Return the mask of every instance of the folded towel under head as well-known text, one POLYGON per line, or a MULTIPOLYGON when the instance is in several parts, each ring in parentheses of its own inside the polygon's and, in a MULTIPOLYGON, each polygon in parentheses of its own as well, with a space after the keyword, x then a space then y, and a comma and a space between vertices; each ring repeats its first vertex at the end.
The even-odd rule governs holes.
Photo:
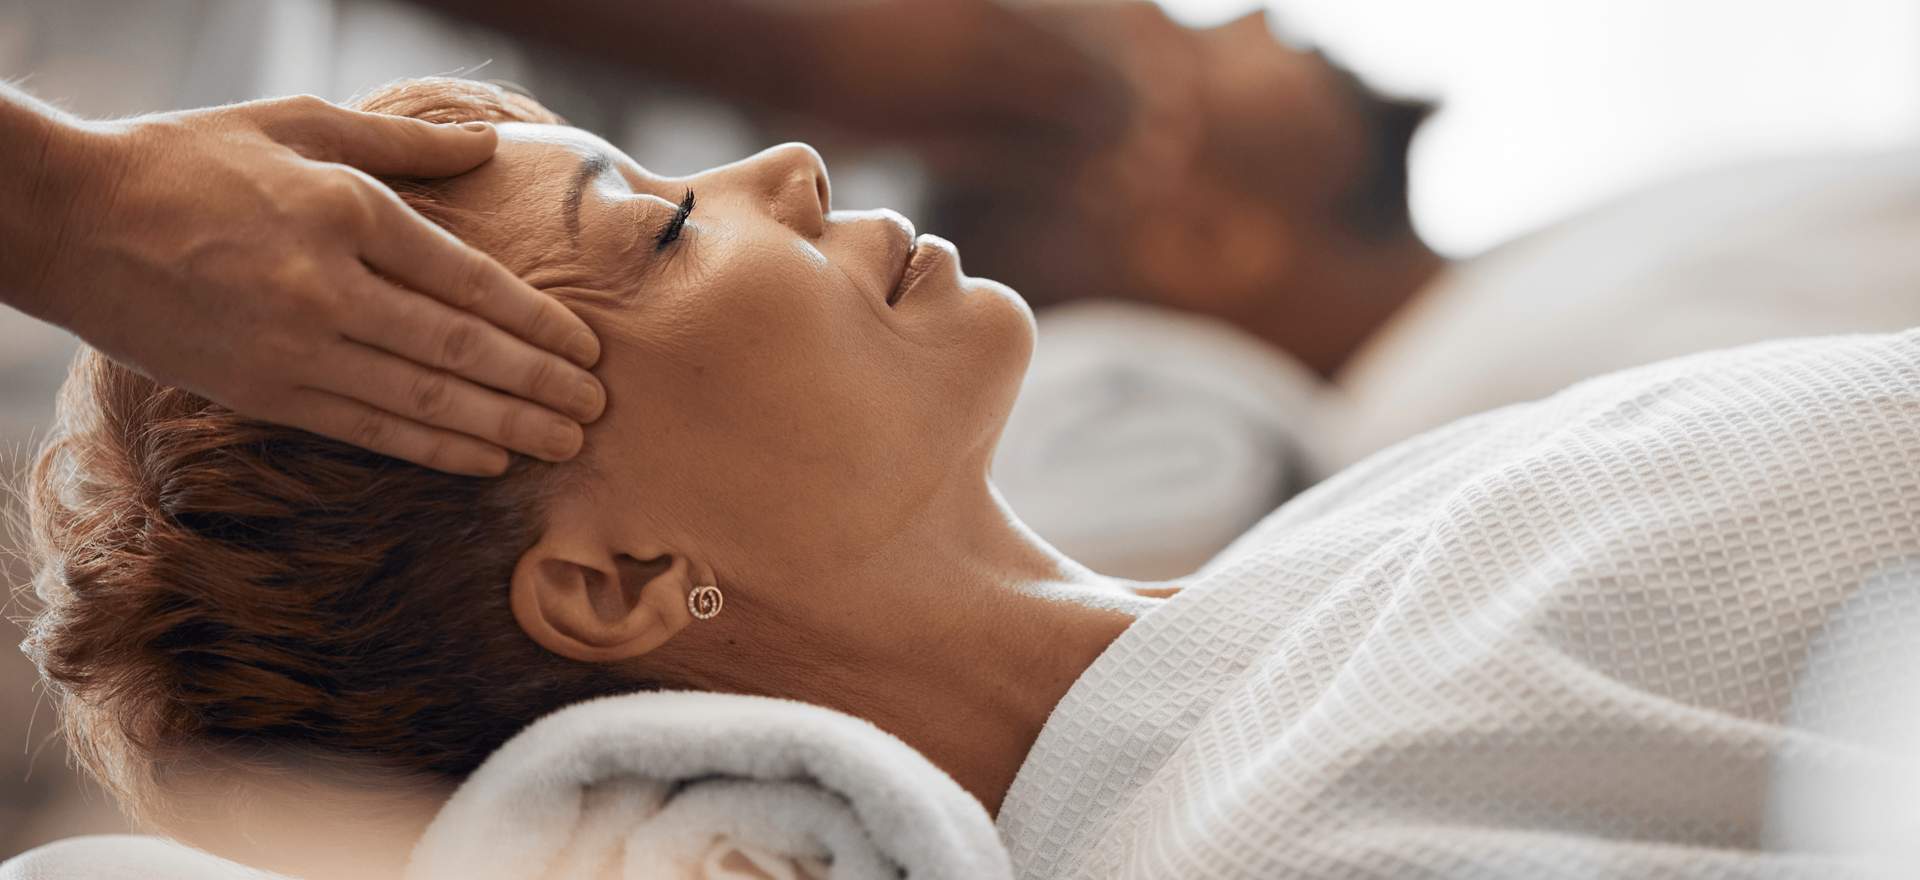
POLYGON ((777 699, 688 692, 660 692, 606 698, 563 709, 537 722, 500 748, 445 805, 413 852, 408 880, 569 877, 659 878, 664 877, 885 878, 990 880, 1012 876, 1008 855, 981 803, 911 747, 865 721, 815 706, 777 699))

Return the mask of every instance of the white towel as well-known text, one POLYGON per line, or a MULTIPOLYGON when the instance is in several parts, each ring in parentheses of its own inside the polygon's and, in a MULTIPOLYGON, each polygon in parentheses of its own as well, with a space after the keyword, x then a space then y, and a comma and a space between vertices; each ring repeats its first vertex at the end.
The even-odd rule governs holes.
POLYGON ((1187 575, 1299 488, 1298 455, 1300 433, 1310 428, 1320 381, 1275 348, 1221 321, 1132 303, 1093 301, 1054 307, 1040 313, 1038 344, 1021 393, 1003 432, 993 466, 994 483, 1025 523, 1061 551, 1098 572, 1145 581, 1187 575))
POLYGON ((500 748, 446 803, 413 852, 407 880, 568 877, 671 878, 909 878, 913 880, 991 880, 1011 877, 1010 861, 979 801, 913 749, 865 721, 815 706, 767 698, 688 692, 658 692, 606 698, 563 709, 535 723, 500 748))

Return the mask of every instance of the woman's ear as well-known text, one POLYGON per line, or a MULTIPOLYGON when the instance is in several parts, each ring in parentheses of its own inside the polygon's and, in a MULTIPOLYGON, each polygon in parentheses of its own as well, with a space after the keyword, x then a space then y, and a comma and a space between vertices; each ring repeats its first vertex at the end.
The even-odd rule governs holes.
POLYGON ((512 611, 520 627, 537 643, 553 653, 578 661, 605 663, 622 661, 644 655, 670 640, 692 621, 686 598, 695 585, 692 565, 685 556, 661 553, 636 554, 608 539, 590 517, 573 518, 563 510, 551 512, 546 532, 521 557, 513 573, 510 591, 512 611))

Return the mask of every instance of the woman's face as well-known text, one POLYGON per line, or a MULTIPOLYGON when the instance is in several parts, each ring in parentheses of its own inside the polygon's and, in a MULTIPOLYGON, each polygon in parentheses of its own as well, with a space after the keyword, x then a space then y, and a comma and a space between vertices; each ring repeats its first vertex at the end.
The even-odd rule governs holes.
POLYGON ((963 276, 952 245, 931 235, 915 238, 911 224, 891 211, 831 211, 826 170, 812 148, 790 144, 682 179, 657 176, 593 135, 567 127, 505 123, 495 159, 450 185, 446 199, 461 212, 460 233, 538 287, 566 299, 601 336, 604 354, 596 369, 608 392, 606 415, 587 429, 583 483, 614 516, 639 516, 668 543, 699 543, 721 563, 744 553, 771 564, 795 564, 876 547, 901 530, 951 483, 980 483, 1031 353, 1034 323, 1025 302, 1000 283, 963 276), (690 189, 692 213, 674 223, 690 189))

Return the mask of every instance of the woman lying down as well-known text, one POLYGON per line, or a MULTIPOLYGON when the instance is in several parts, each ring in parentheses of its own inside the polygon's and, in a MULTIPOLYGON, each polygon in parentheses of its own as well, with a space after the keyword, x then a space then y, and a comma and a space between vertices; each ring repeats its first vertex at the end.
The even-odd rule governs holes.
POLYGON ((576 310, 601 335, 608 406, 576 463, 519 462, 499 481, 432 473, 295 431, 254 423, 85 353, 75 364, 31 488, 38 610, 30 640, 81 760, 121 799, 191 841, 251 808, 216 795, 234 772, 270 779, 284 756, 409 780, 380 807, 386 835, 353 840, 368 872, 396 869, 440 802, 498 746, 544 713, 597 696, 657 688, 768 695, 820 705, 870 721, 928 757, 986 806, 1023 877, 1548 876, 1839 876, 1856 864, 1779 831, 1775 781, 1798 770, 1892 774, 1905 760, 1830 730, 1835 701, 1888 696, 1808 677, 1814 662, 1912 636, 1920 545, 1920 333, 1801 341, 1690 358, 1587 382, 1544 401, 1474 417, 1380 454, 1279 509, 1201 572, 1177 585, 1113 582, 1041 543, 996 496, 987 467, 1035 340, 1028 308, 1005 286, 962 275, 956 252, 888 211, 833 212, 826 172, 812 150, 791 144, 685 178, 662 177, 527 100, 478 83, 438 79, 390 87, 361 106, 436 121, 495 120, 503 143, 493 162, 431 189, 396 182, 410 203, 576 310))

